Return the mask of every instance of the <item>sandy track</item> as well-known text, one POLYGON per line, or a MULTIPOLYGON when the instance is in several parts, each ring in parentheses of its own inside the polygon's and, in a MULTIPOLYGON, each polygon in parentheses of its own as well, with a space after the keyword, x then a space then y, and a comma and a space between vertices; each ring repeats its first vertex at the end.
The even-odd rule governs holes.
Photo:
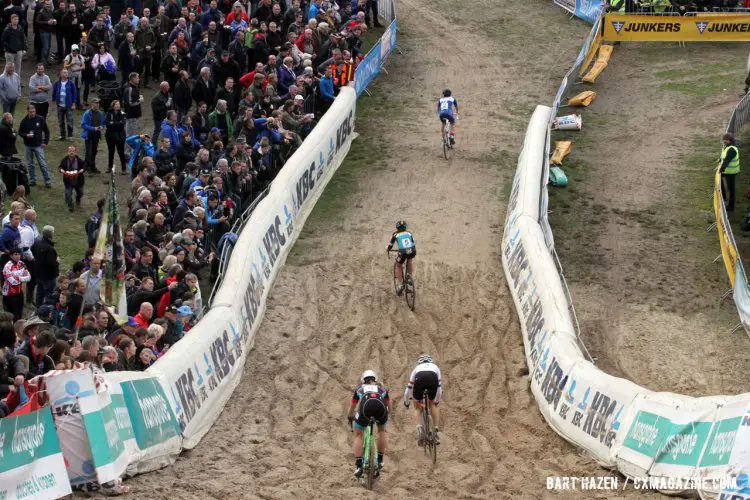
MULTIPOLYGON (((511 179, 526 123, 541 90, 531 77, 559 56, 556 68, 563 73, 587 27, 569 27, 567 18, 548 2, 535 2, 541 11, 523 14, 525 23, 544 29, 547 15, 553 32, 578 30, 567 43, 555 42, 556 57, 549 56, 551 47, 519 47, 515 37, 493 39, 494 46, 461 28, 461 18, 447 21, 448 6, 407 0, 400 3, 400 25, 407 54, 388 63, 391 76, 377 81, 380 89, 415 98, 405 103, 407 118, 395 121, 382 117, 357 124, 362 134, 380 134, 382 144, 393 152, 386 168, 367 176, 340 220, 316 222, 314 214, 294 252, 297 256, 281 272, 269 299, 268 311, 249 356, 243 381, 209 434, 195 450, 182 456, 173 467, 129 480, 133 496, 161 498, 375 498, 354 481, 350 440, 345 417, 350 396, 363 369, 373 367, 393 393, 395 410, 389 427, 390 446, 376 492, 384 498, 546 498, 547 475, 603 475, 607 474, 548 428, 529 393, 523 347, 517 318, 502 273, 499 250, 506 204, 500 191, 511 179), (413 415, 404 411, 400 401, 406 378, 418 354, 429 351, 444 370, 443 439, 434 471, 415 445, 413 415), (394 294, 384 248, 394 220, 405 217, 414 230, 419 253, 417 272, 417 311, 412 314, 394 294), (438 92, 449 85, 459 97, 463 112, 457 155, 451 163, 442 160, 433 106, 438 92), (528 97, 520 111, 499 106, 500 95, 528 97), (497 114, 486 113, 494 98, 497 114)), ((504 3, 471 3, 484 16, 518 17, 504 3)), ((556 498, 607 498, 621 493, 556 493, 556 498)), ((542 89, 552 89, 557 82, 544 80, 542 89)))

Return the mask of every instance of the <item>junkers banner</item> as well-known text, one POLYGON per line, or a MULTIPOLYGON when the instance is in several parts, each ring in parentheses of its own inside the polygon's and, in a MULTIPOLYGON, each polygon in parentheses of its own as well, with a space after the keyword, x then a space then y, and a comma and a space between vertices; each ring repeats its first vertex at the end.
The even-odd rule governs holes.
POLYGON ((720 14, 702 15, 697 17, 659 16, 650 16, 607 14, 605 18, 604 29, 604 41, 674 42, 678 41, 689 42, 737 42, 750 41, 750 14, 720 14))

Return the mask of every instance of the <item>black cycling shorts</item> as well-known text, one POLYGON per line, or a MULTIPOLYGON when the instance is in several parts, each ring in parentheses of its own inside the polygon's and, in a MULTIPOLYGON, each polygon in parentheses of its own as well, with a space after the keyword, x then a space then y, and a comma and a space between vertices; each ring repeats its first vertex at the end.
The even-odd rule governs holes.
POLYGON ((399 264, 403 264, 407 259, 409 260, 413 259, 416 255, 416 250, 414 247, 407 255, 407 253, 403 251, 399 251, 396 257, 396 262, 399 264))
POLYGON ((363 400, 360 404, 358 413, 358 417, 356 421, 360 426, 365 427, 369 424, 370 418, 374 418, 376 422, 379 426, 383 426, 387 423, 388 417, 388 411, 385 402, 377 398, 369 398, 363 400))
POLYGON ((438 374, 432 371, 423 371, 417 373, 415 376, 412 396, 415 401, 421 401, 425 390, 427 390, 429 400, 434 400, 437 394, 439 383, 438 374))

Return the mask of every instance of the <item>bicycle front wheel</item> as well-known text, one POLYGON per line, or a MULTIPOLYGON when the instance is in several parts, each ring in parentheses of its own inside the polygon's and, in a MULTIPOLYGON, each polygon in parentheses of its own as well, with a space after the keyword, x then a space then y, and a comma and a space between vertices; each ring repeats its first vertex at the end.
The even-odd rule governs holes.
POLYGON ((365 483, 366 489, 371 490, 374 484, 377 468, 378 467, 377 460, 377 449, 375 440, 373 435, 369 440, 367 453, 369 456, 367 463, 368 465, 366 473, 366 479, 365 483))
POLYGON ((397 273, 398 263, 394 261, 393 276, 394 290, 397 295, 398 295, 398 293, 399 281, 397 277, 397 273))

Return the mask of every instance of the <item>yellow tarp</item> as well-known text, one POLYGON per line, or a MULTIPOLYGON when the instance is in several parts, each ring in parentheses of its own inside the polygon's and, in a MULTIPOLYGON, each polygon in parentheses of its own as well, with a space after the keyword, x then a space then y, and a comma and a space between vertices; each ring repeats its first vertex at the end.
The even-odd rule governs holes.
POLYGON ((583 77, 590 65, 594 59, 602 43, 602 30, 598 30, 596 35, 590 46, 583 63, 582 64, 579 73, 579 77, 583 77))
POLYGON ((675 42, 748 42, 750 31, 750 14, 740 14, 706 13, 699 17, 687 16, 650 16, 607 13, 605 17, 603 37, 605 41, 675 42))
POLYGON ((568 106, 581 107, 587 107, 592 103, 596 96, 596 92, 588 90, 582 92, 571 98, 568 102, 568 106))
POLYGON ((555 141, 555 150, 552 155, 550 159, 550 163, 556 165, 562 165, 562 162, 567 155, 571 152, 573 143, 572 141, 555 141))
POLYGON ((613 45, 602 45, 599 50, 599 53, 596 61, 587 74, 583 77, 583 81, 587 83, 594 83, 596 78, 601 74, 608 64, 608 62, 611 57, 614 47, 613 45))

